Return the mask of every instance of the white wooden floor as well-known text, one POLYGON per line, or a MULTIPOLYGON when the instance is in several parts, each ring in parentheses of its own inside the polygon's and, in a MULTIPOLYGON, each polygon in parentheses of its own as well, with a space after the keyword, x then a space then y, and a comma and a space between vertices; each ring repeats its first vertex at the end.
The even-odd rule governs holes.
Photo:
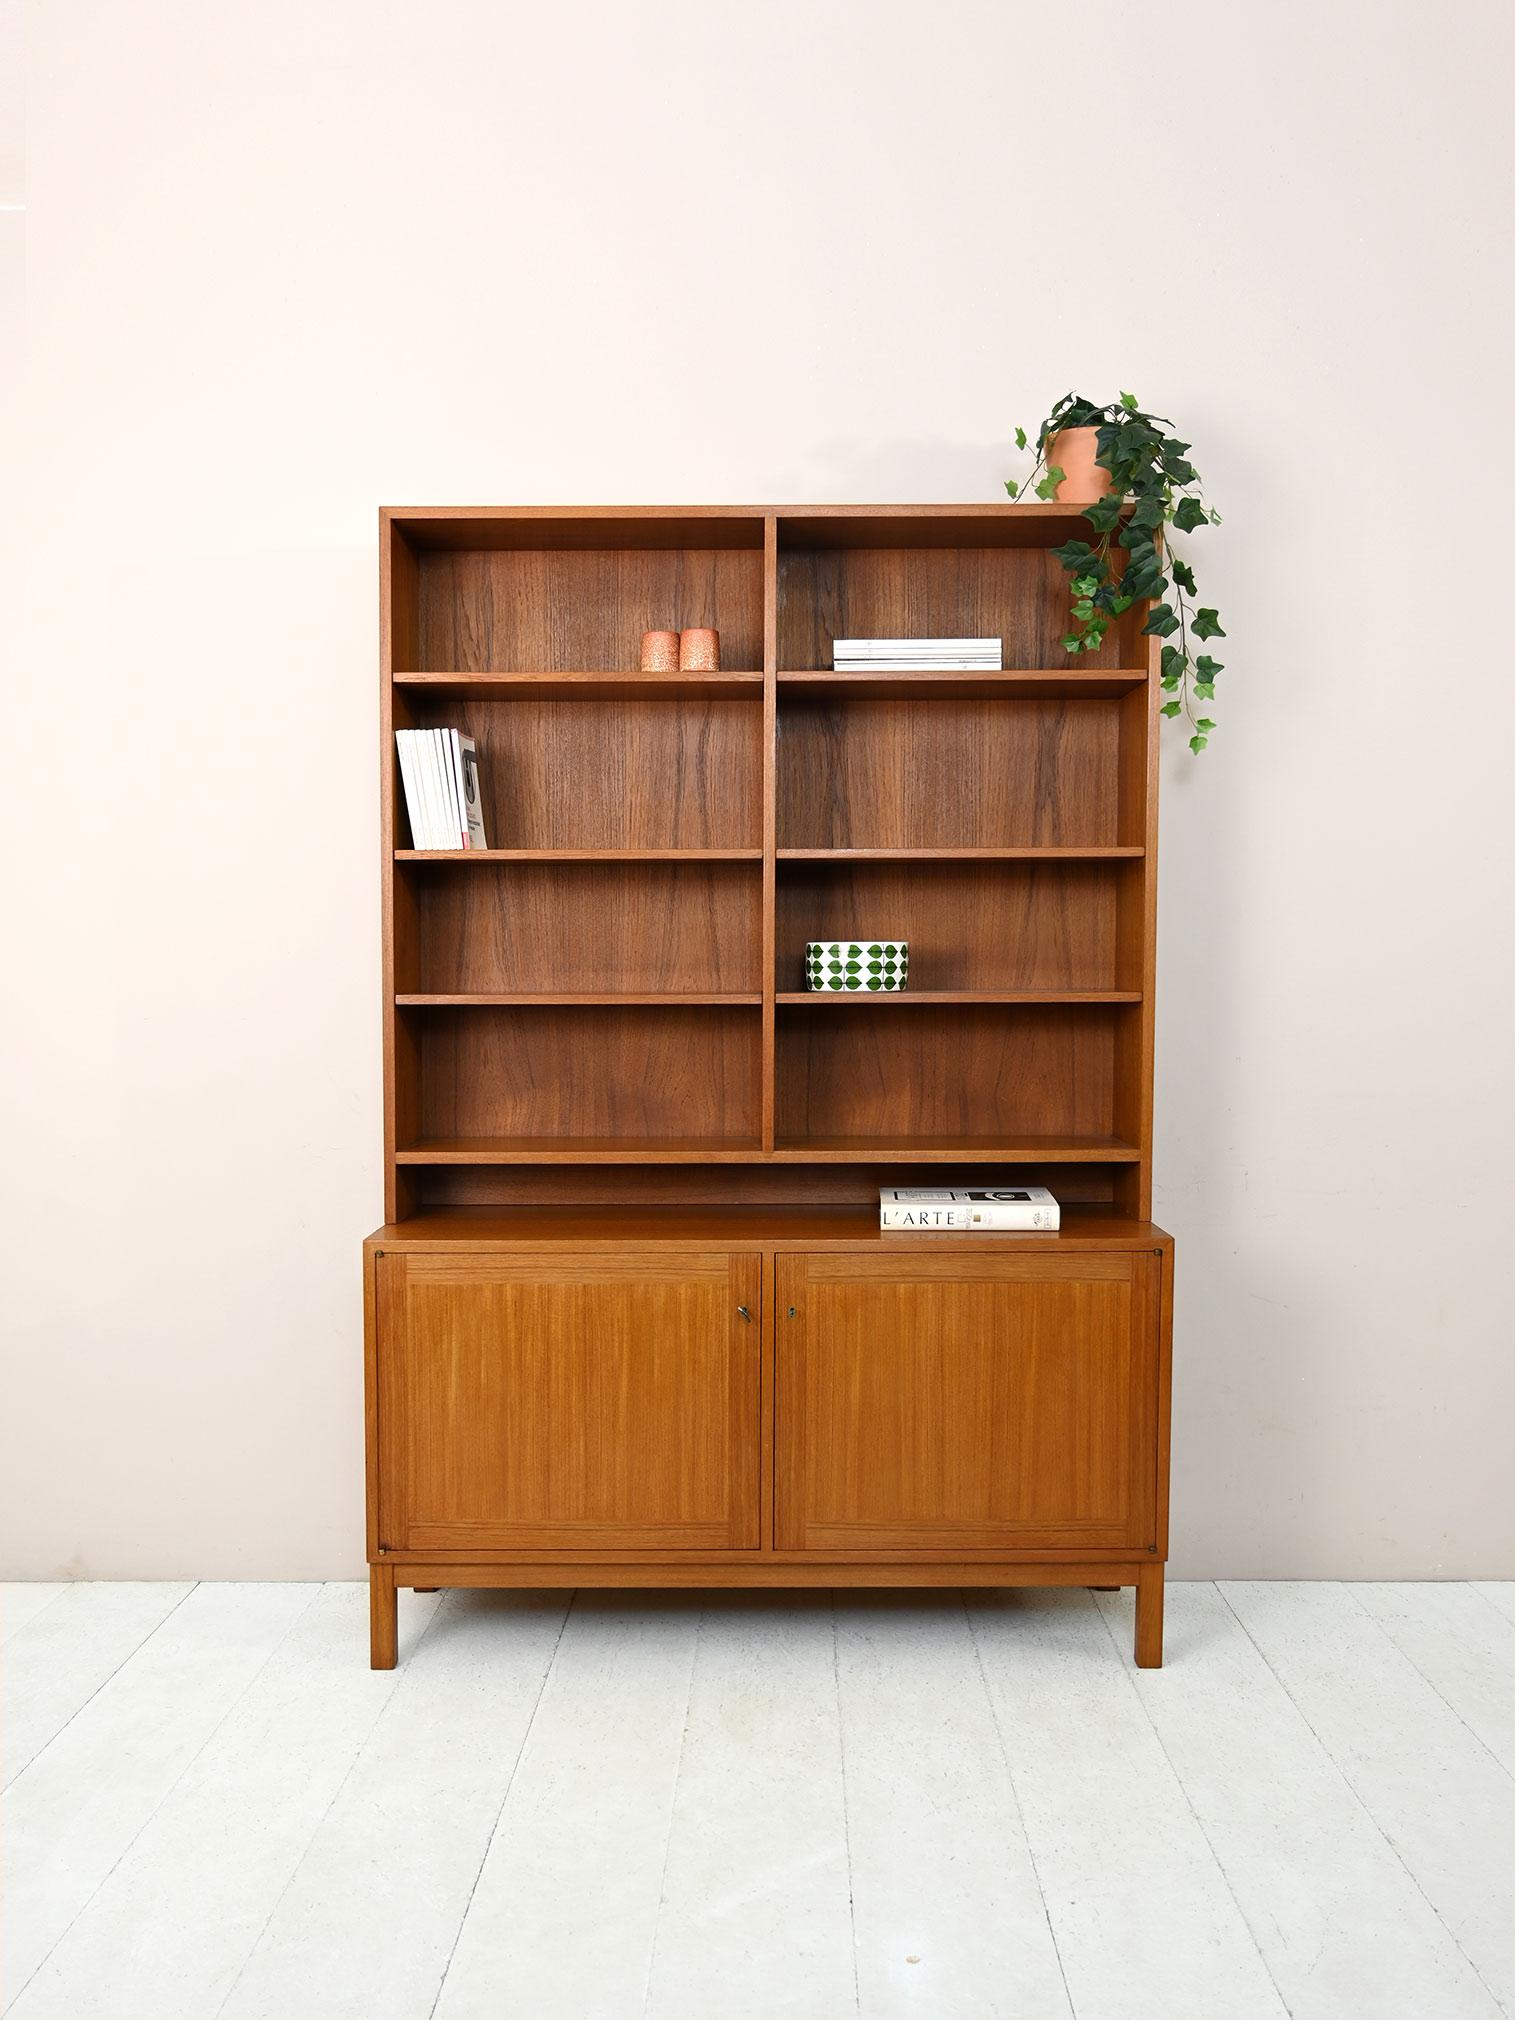
POLYGON ((1167 1669, 1141 1674, 1130 1665, 1130 1595, 401 1595, 401 1667, 377 1676, 366 1668, 366 1589, 339 1586, 115 1584, 3 1588, 7 1887, 4 2010, 22 2020, 558 2020, 842 2020, 845 2015, 1100 2020, 1445 2020, 1515 2013, 1515 1586, 1245 1584, 1170 1586, 1167 1669))

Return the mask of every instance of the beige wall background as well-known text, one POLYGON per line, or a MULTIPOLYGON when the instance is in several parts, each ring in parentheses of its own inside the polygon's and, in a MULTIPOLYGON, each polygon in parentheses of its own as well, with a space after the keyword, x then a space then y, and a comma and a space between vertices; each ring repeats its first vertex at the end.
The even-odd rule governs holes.
POLYGON ((76 0, 6 17, 4 49, 27 33, 24 175, 17 64, 1 89, 5 372, 5 701, 4 1288, 8 1400, 0 1430, 4 1576, 327 1577, 361 1570, 359 1240, 380 1219, 375 508, 400 503, 992 499, 1012 466, 1008 437, 1072 384, 1102 398, 1129 387, 1191 437, 1225 524, 1194 543, 1205 589, 1229 627, 1221 734, 1199 764, 1174 744, 1164 779, 1158 1100, 1159 1217, 1178 1234, 1174 1527, 1178 1575, 1515 1575, 1511 1291, 1511 786, 1508 119, 1515 18, 1504 5, 1027 6, 996 0, 358 4, 358 0, 76 0))

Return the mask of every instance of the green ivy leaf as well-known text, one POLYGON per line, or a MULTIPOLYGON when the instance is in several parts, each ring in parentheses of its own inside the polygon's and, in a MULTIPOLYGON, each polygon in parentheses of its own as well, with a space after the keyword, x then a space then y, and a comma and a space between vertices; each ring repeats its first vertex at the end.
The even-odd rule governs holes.
POLYGON ((1164 473, 1172 484, 1180 486, 1195 482, 1198 474, 1194 466, 1182 456, 1172 453, 1175 445, 1169 444, 1169 453, 1165 454, 1163 463, 1164 473))
POLYGON ((1081 641, 1078 635, 1070 632, 1064 635, 1061 642, 1064 650, 1070 654, 1079 652, 1081 645, 1081 641))
POLYGON ((1199 718, 1195 727, 1200 731, 1207 732, 1214 730, 1216 726, 1215 722, 1208 718, 1199 718))
POLYGON ((1113 616, 1123 615, 1132 605, 1136 599, 1131 594, 1117 594, 1109 605, 1113 616))
POLYGON ((1214 699, 1214 682, 1201 680, 1195 682, 1195 693, 1198 698, 1206 700, 1214 699))
POLYGON ((1015 430, 1015 442, 1018 449, 1024 451, 1028 445, 1028 440, 1025 430, 1018 426, 1015 430))
POLYGON ((1167 637, 1179 629, 1180 621, 1177 615, 1169 605, 1161 603, 1150 614, 1142 630, 1142 635, 1147 636, 1167 637))
POLYGON ((1181 702, 1175 700, 1162 705, 1160 713, 1165 717, 1172 718, 1178 716, 1181 711, 1181 702))
POLYGON ((1077 619, 1083 622, 1089 622, 1094 617, 1094 606, 1091 600, 1087 598, 1077 598, 1072 605, 1072 615, 1077 619))
POLYGON ((1205 680, 1213 680, 1214 676, 1224 669, 1223 665, 1208 654, 1200 654, 1195 661, 1196 672, 1205 680))
POLYGON ((1018 495, 1020 486, 1015 480, 1005 480, 1005 488, 1010 497, 1014 500, 1018 495))
POLYGON ((1092 597, 1099 585, 1099 579, 1094 575, 1085 573, 1075 578, 1071 584, 1071 590, 1075 595, 1083 597, 1092 597))
POLYGON ((1161 654, 1161 675, 1164 680, 1172 679, 1176 680, 1182 673, 1185 663, 1185 655, 1179 647, 1163 646, 1161 654))
POLYGON ((1037 495, 1045 502, 1053 502, 1057 488, 1064 481, 1066 472, 1056 466, 1050 466, 1045 477, 1036 486, 1037 495))
POLYGON ((1128 412, 1138 412, 1138 403, 1135 396, 1129 392, 1121 391, 1120 396, 1121 404, 1128 412))
POLYGON ((1184 497, 1179 503, 1175 511, 1173 523, 1180 531, 1190 531, 1208 522, 1208 516, 1203 506, 1194 497, 1184 497))
POLYGON ((1093 558, 1094 551, 1086 541, 1070 540, 1061 546, 1050 550, 1053 556, 1068 572, 1083 573, 1084 564, 1093 558))
POLYGON ((1196 637, 1203 639, 1227 636, 1219 623, 1217 610, 1207 607, 1198 610, 1193 621, 1193 629, 1196 637))
POLYGON ((1179 686, 1179 679, 1177 675, 1162 678, 1161 685, 1165 692, 1175 692, 1179 686))
POLYGON ((1097 533, 1104 535, 1113 531, 1119 520, 1121 509, 1121 498, 1118 492, 1112 492, 1085 508, 1084 517, 1097 533))
POLYGON ((1196 755, 1208 746, 1208 736, 1198 734, 1190 738, 1189 748, 1196 755))
POLYGON ((1183 591, 1191 596, 1196 593, 1196 583, 1191 567, 1185 562, 1175 558, 1172 564, 1173 579, 1183 591))

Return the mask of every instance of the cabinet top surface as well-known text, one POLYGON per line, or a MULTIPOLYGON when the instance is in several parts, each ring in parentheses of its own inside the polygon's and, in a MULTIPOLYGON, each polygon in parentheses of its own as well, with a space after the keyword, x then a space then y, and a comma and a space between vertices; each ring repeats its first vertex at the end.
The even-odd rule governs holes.
POLYGON ((857 1205, 737 1206, 722 1207, 554 1205, 431 1209, 376 1229, 366 1247, 396 1251, 568 1245, 579 1247, 806 1251, 836 1249, 887 1255, 910 1249, 969 1253, 1012 1250, 1041 1253, 1096 1249, 1130 1251, 1169 1248, 1173 1238, 1155 1224, 1084 1208, 1065 1209, 1062 1229, 1055 1234, 990 1232, 966 1234, 883 1232, 877 1224, 877 1208, 857 1205))

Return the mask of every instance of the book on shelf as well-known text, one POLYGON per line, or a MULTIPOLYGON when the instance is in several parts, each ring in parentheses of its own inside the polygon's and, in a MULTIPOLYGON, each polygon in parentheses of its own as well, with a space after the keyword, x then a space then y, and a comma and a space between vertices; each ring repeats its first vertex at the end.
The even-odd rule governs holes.
POLYGON ((921 1231, 1011 1231, 1052 1232, 1060 1229, 1060 1205, 1047 1188, 1039 1186, 993 1186, 961 1188, 880 1188, 880 1227, 886 1229, 921 1231))
POLYGON ((833 644, 833 670, 840 672, 898 671, 1003 671, 1002 640, 995 638, 920 638, 834 639, 833 644))
POLYGON ((441 729, 395 731, 395 737, 412 845, 417 850, 487 849, 474 739, 453 728, 441 729))

